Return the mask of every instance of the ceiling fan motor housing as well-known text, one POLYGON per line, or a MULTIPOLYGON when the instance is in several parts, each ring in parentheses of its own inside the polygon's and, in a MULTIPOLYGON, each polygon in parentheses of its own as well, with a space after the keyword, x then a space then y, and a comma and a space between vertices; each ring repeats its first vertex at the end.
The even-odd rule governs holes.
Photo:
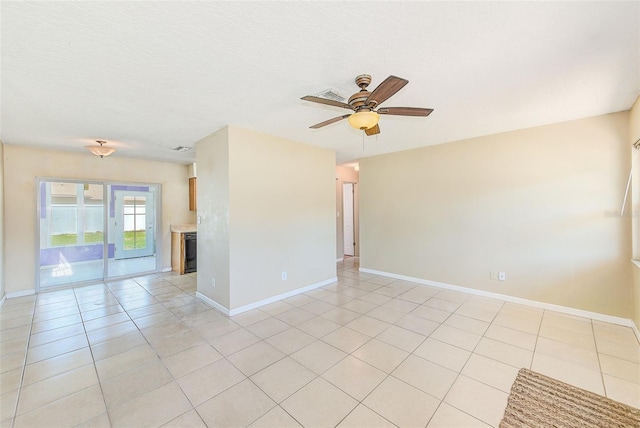
POLYGON ((366 74, 361 74, 363 75, 358 75, 355 79, 356 85, 362 89, 366 88, 371 82, 372 79, 370 75, 366 74))
POLYGON ((362 109, 364 107, 368 109, 369 108, 366 102, 370 94, 371 93, 363 89, 362 90, 354 94, 349 98, 348 103, 351 106, 357 111, 362 109))

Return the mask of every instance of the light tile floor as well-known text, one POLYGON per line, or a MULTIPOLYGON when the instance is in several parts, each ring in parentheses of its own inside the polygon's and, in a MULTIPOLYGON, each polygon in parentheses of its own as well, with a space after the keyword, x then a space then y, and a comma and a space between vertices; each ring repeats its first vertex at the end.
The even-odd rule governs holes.
POLYGON ((497 426, 502 416, 511 384, 522 366, 640 408, 640 345, 630 328, 358 272, 357 258, 338 263, 339 282, 229 318, 195 299, 196 275, 157 274, 103 285, 87 286, 8 300, 0 310, 0 427, 114 426, 219 427, 382 427, 497 426))

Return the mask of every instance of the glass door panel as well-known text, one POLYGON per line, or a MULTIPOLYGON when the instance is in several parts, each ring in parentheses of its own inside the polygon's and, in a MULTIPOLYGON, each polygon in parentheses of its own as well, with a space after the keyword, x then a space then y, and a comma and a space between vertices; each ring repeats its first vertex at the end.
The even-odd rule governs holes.
POLYGON ((155 251, 154 245, 153 204, 153 192, 131 192, 117 191, 115 198, 117 217, 115 227, 116 238, 115 255, 115 259, 121 259, 151 256, 155 251))
POLYGON ((104 274, 104 210, 103 185, 91 183, 41 181, 39 188, 39 221, 40 237, 39 260, 39 287, 47 287, 102 279, 104 274))
POLYGON ((110 229, 113 239, 109 246, 114 249, 109 251, 109 260, 108 264, 109 276, 118 276, 149 272, 157 269, 156 247, 155 243, 156 231, 155 221, 156 205, 155 197, 157 189, 156 185, 142 186, 110 185, 109 190, 111 207, 110 208, 110 229))

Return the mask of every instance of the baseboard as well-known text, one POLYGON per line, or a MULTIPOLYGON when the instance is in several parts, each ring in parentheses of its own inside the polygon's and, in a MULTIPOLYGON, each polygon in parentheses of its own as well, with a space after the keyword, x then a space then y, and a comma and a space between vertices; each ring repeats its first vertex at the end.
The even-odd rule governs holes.
POLYGON ((365 268, 360 268, 359 271, 402 280, 449 290, 465 292, 465 293, 492 298, 542 309, 551 310, 571 315, 583 317, 623 326, 631 327, 640 342, 640 333, 634 322, 630 319, 603 314, 574 308, 537 301, 471 288, 451 284, 428 280, 376 270, 365 268))
POLYGON ((170 266, 169 267, 165 267, 161 269, 161 272, 169 272, 173 269, 170 266))
POLYGON ((6 295, 5 296, 4 294, 0 300, 0 309, 5 302, 6 300, 6 295))
POLYGON ((630 326, 634 332, 639 342, 640 342, 640 331, 638 328, 638 327, 633 320, 629 320, 631 321, 631 325, 630 326))
POLYGON ((336 261, 336 262, 340 262, 344 261, 344 257, 339 257, 341 258, 337 258, 336 261))
POLYGON ((35 289, 30 289, 32 290, 26 290, 14 292, 6 293, 5 298, 8 299, 27 296, 36 294, 35 289))
POLYGON ((221 312, 226 315, 230 317, 230 312, 228 308, 227 308, 215 301, 205 295, 198 292, 196 292, 196 297, 201 300, 205 303, 221 312))
POLYGON ((327 280, 284 293, 274 296, 233 309, 227 308, 204 295, 196 291, 196 297, 228 316, 232 316, 272 303, 303 293, 307 292, 332 283, 337 282, 337 277, 334 277, 327 280))

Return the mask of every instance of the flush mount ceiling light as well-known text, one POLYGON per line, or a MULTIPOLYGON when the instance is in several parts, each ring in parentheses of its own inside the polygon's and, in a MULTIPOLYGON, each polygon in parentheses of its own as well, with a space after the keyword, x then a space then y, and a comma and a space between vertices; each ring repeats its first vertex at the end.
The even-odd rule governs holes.
POLYGON ((173 150, 179 152, 186 152, 191 150, 193 148, 189 147, 182 146, 178 146, 171 150, 173 150))
POLYGON ((87 149, 93 154, 100 157, 101 158, 103 158, 110 155, 116 151, 116 149, 111 147, 106 147, 102 145, 107 143, 105 142, 107 141, 100 140, 96 140, 96 142, 100 145, 98 146, 85 146, 86 150, 87 149))

